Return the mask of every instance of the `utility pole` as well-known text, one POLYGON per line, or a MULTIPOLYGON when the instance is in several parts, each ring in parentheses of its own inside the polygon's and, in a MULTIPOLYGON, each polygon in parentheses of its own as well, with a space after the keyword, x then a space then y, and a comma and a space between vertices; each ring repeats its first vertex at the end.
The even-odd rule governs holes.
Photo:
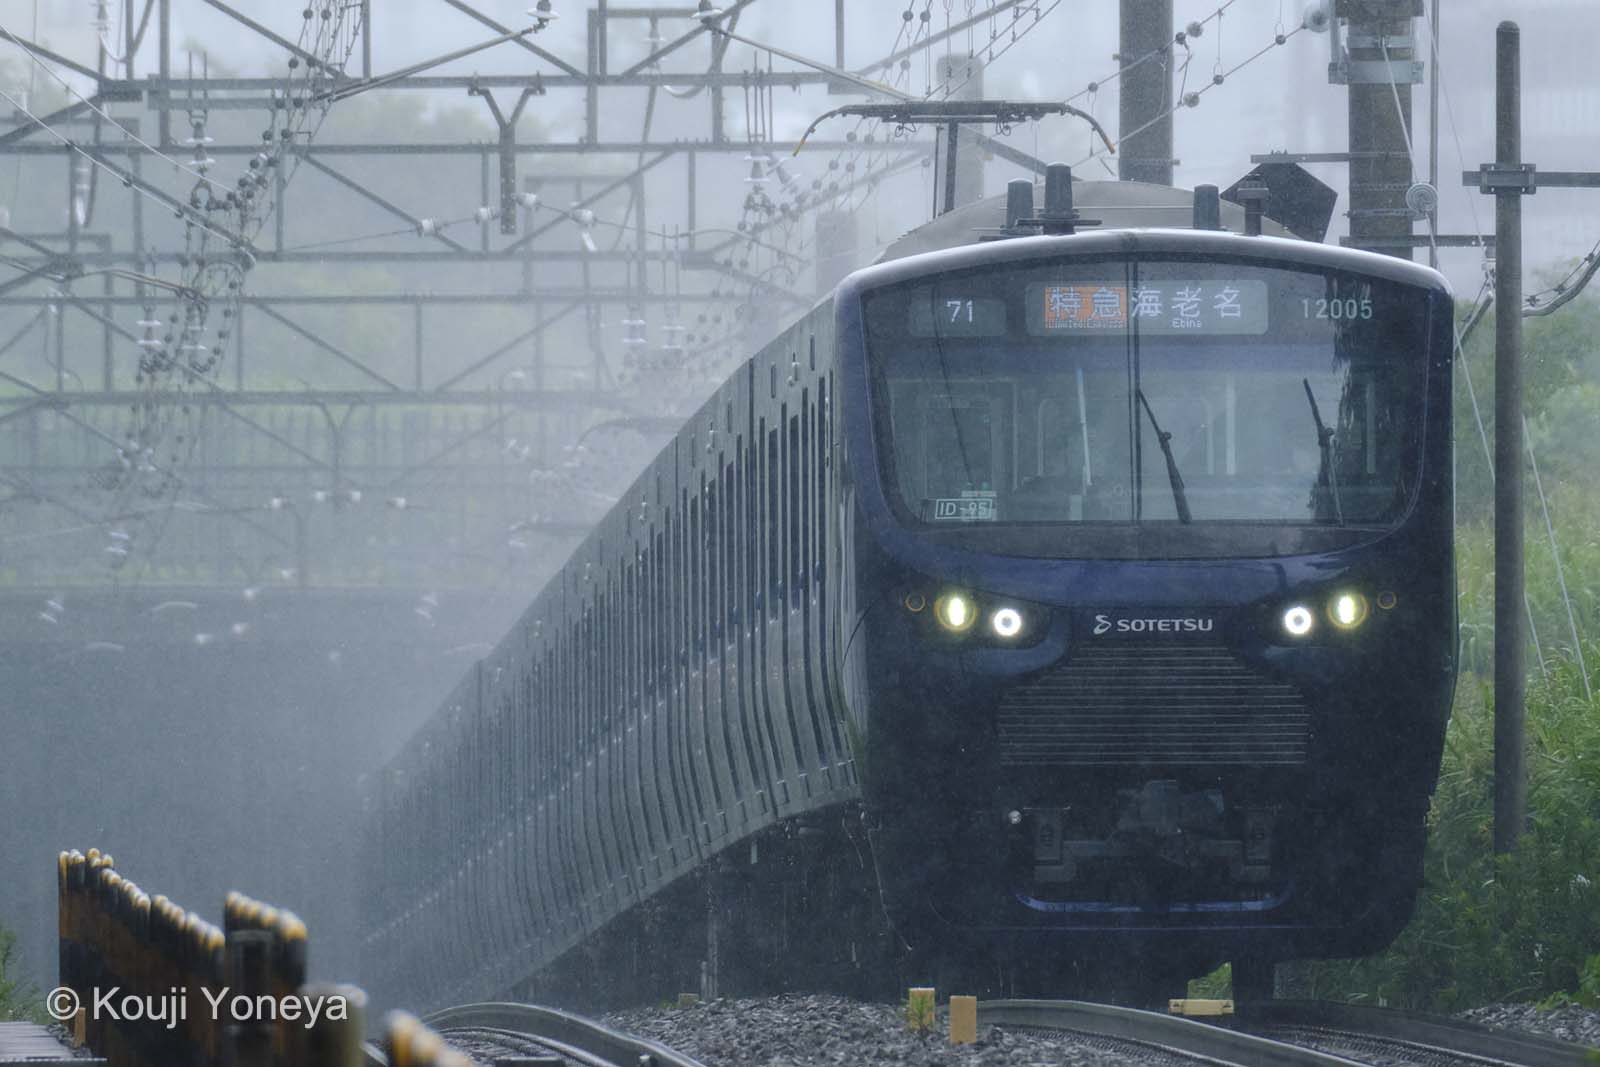
POLYGON ((1409 142, 1412 125, 1412 86, 1422 80, 1423 64, 1416 59, 1415 18, 1422 14, 1421 0, 1335 0, 1334 15, 1346 20, 1345 50, 1341 55, 1335 35, 1335 54, 1330 65, 1330 83, 1348 85, 1350 245, 1410 259, 1412 255, 1413 213, 1405 197, 1414 182, 1409 142))
POLYGON ((1121 0, 1119 45, 1120 87, 1118 165, 1118 179, 1170 186, 1173 178, 1172 67, 1173 24, 1173 0, 1121 0), (1134 134, 1148 123, 1150 127, 1134 134))
POLYGON ((1494 735, 1495 786, 1494 849, 1499 854, 1515 849, 1526 815, 1526 777, 1524 763, 1525 702, 1524 553, 1522 486, 1523 445, 1521 349, 1522 267, 1522 196, 1531 191, 1520 156, 1520 31, 1516 23, 1505 20, 1497 29, 1496 80, 1496 155, 1494 189, 1496 204, 1495 298, 1496 302, 1495 491, 1495 550, 1494 735))
POLYGON ((1582 282, 1537 312, 1525 306, 1523 297, 1522 199, 1543 187, 1600 189, 1600 172, 1539 171, 1535 165, 1521 160, 1520 28, 1514 21, 1500 22, 1496 36, 1496 159, 1462 175, 1463 182, 1496 199, 1495 297, 1496 333, 1494 480, 1495 484, 1495 639, 1494 655, 1495 773, 1494 850, 1499 853, 1514 851, 1526 821, 1527 786, 1524 756, 1527 624, 1525 615, 1523 478, 1524 434, 1521 321, 1525 314, 1547 314, 1581 290, 1582 282))

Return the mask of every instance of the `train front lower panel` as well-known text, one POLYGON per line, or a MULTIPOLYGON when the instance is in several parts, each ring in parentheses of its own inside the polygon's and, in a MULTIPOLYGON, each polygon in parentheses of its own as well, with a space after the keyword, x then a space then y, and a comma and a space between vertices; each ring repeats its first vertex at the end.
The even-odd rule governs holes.
POLYGON ((1454 680, 1455 630, 1450 481, 1450 295, 1435 273, 1380 257, 1266 239, 1148 233, 1028 240, 911 259, 858 276, 839 298, 840 372, 856 480, 854 574, 863 611, 850 651, 868 706, 867 790, 907 928, 977 938, 1179 937, 1276 957, 1363 952, 1389 939, 1409 913, 1454 680))

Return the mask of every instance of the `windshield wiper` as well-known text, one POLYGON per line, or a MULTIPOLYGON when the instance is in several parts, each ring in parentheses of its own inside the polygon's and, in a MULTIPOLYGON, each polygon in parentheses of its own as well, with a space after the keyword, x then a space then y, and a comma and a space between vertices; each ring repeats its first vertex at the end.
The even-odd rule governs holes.
POLYGON ((1176 463, 1171 444, 1171 433, 1163 431, 1155 417, 1146 398, 1141 389, 1136 389, 1136 396, 1143 407, 1158 438, 1159 445, 1164 456, 1178 518, 1183 523, 1192 523, 1192 517, 1186 497, 1185 487, 1176 463))
POLYGON ((1302 383, 1309 402, 1316 430, 1320 457, 1320 466, 1317 485, 1326 491, 1332 503, 1335 523, 1344 526, 1333 453, 1335 430, 1325 425, 1320 414, 1320 410, 1307 377, 1303 378, 1302 383))

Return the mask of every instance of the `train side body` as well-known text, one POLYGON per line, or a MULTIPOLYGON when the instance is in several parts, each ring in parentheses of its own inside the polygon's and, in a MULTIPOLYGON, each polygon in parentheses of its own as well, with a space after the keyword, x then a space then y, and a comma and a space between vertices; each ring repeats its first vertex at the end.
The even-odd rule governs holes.
POLYGON ((411 1003, 459 1002, 497 993, 545 967, 617 918, 739 844, 785 820, 849 804, 859 797, 857 724, 847 712, 841 667, 853 585, 844 575, 849 525, 840 506, 847 469, 835 438, 834 302, 825 300, 747 363, 715 393, 633 485, 489 657, 480 662, 382 776, 366 841, 377 918, 365 939, 367 969, 375 982, 395 981, 411 1003))

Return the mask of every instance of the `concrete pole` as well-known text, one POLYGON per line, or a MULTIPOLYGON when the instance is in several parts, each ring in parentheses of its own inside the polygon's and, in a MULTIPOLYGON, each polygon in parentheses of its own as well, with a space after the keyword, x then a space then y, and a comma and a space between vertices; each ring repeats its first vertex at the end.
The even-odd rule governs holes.
MULTIPOLYGON (((1348 23, 1348 89, 1350 234, 1353 246, 1386 252, 1401 258, 1412 258, 1411 248, 1367 243, 1365 239, 1385 240, 1410 239, 1414 225, 1406 209, 1405 195, 1414 178, 1408 147, 1408 132, 1412 127, 1412 86, 1410 80, 1392 69, 1384 73, 1385 61, 1397 68, 1410 63, 1415 54, 1414 45, 1402 45, 1397 42, 1415 40, 1414 18, 1370 13, 1375 4, 1353 8, 1362 14, 1351 16, 1348 23)), ((1404 4, 1392 4, 1391 9, 1401 10, 1404 4)))
MULTIPOLYGON (((1494 849, 1498 854, 1514 850, 1526 819, 1526 784, 1524 757, 1525 702, 1524 553, 1522 490, 1523 438, 1521 352, 1522 262, 1521 189, 1501 186, 1496 193, 1496 372, 1494 465, 1495 469, 1495 609, 1494 688, 1495 786, 1494 849)), ((1496 169, 1503 173, 1520 169, 1520 32, 1516 22, 1504 21, 1497 29, 1496 84, 1496 169)))
POLYGON ((856 268, 859 249, 858 217, 850 212, 834 210, 821 210, 815 216, 816 260, 816 291, 820 294, 828 292, 847 274, 856 268))
MULTIPOLYGON (((941 133, 945 150, 941 165, 946 169, 940 176, 945 185, 943 211, 975 201, 983 197, 984 168, 983 149, 956 124, 950 124, 941 133), (957 130, 954 168, 950 167, 950 130, 957 130)), ((937 59, 937 76, 951 100, 981 100, 983 96, 983 68, 976 57, 954 54, 948 54, 937 59)))
POLYGON ((1172 69, 1173 19, 1173 0, 1120 0, 1119 62, 1124 72, 1119 80, 1120 94, 1118 160, 1118 179, 1171 186, 1173 177, 1172 69), (1165 54, 1145 58, 1164 48, 1165 54), (1133 134, 1148 123, 1149 128, 1133 134))

